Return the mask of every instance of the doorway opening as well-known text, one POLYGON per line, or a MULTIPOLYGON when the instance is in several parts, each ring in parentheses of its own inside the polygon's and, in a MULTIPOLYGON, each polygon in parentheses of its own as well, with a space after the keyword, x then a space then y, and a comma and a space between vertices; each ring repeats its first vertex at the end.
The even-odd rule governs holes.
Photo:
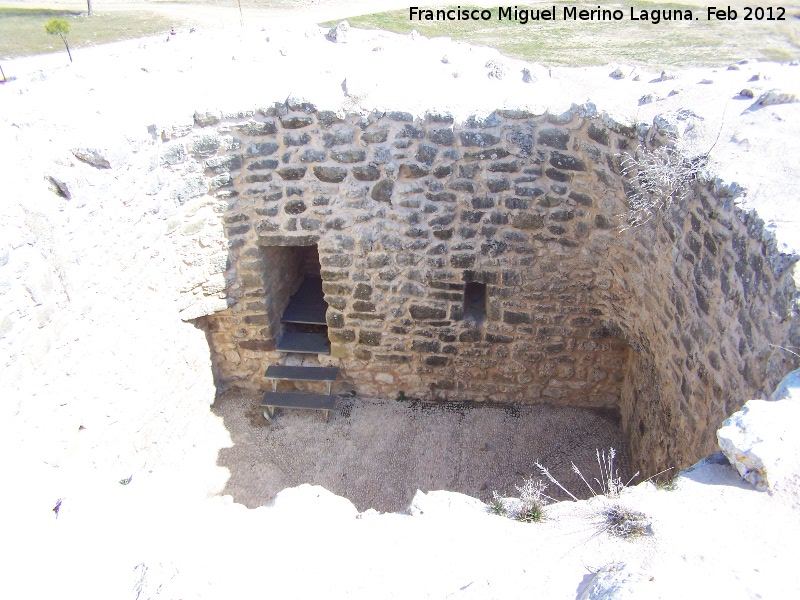
POLYGON ((282 313, 281 320, 281 334, 275 349, 282 352, 309 354, 330 354, 330 346, 326 316, 328 306, 325 301, 322 286, 321 269, 317 245, 286 247, 290 254, 288 263, 295 273, 293 291, 282 313))

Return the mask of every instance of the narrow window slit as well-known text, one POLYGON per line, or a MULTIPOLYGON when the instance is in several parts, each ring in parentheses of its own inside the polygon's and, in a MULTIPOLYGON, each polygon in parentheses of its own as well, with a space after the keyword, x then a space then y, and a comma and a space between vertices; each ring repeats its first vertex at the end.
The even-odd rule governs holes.
POLYGON ((479 325, 483 324, 486 319, 486 311, 487 293, 486 284, 474 282, 470 282, 465 285, 464 296, 464 319, 473 321, 479 325))

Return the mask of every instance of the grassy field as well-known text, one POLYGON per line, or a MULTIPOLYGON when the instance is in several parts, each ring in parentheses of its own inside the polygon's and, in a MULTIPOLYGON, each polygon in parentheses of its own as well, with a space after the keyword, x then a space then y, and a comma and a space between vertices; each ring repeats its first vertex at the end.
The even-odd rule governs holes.
MULTIPOLYGON (((558 20, 543 22, 531 21, 524 25, 514 21, 498 21, 496 8, 490 22, 439 22, 409 21, 408 9, 383 12, 348 18, 351 26, 408 33, 414 28, 427 37, 444 36, 476 44, 498 48, 504 54, 549 65, 577 66, 619 62, 653 67, 722 66, 747 58, 786 61, 800 58, 800 5, 785 3, 786 21, 744 21, 741 7, 746 0, 729 0, 740 11, 737 21, 707 21, 705 7, 698 4, 657 4, 643 0, 633 0, 637 15, 639 9, 692 9, 698 21, 666 21, 656 25, 646 21, 631 21, 629 4, 603 4, 603 8, 623 8, 624 20, 616 22, 561 21, 562 5, 590 8, 594 6, 556 0, 545 4, 531 4, 542 7, 556 6, 558 20)), ((68 40, 73 48, 164 32, 177 23, 174 18, 158 15, 159 0, 144 0, 141 11, 102 11, 102 4, 96 7, 97 14, 88 17, 77 12, 15 8, 0 8, 0 58, 63 50, 61 39, 45 34, 44 23, 51 18, 64 16, 73 28, 68 40)), ((298 0, 241 0, 245 8, 293 8, 300 12, 305 10, 298 0)), ((229 8, 236 13, 236 0, 168 0, 186 5, 187 19, 193 14, 191 5, 229 8)), ((83 2, 70 6, 77 11, 84 7, 83 2)), ((775 4, 771 0, 759 5, 775 4)))
POLYGON ((409 33, 414 29, 428 37, 444 36, 480 45, 495 47, 507 55, 552 66, 573 66, 621 62, 655 67, 722 66, 744 59, 756 58, 764 60, 789 61, 800 57, 800 7, 788 7, 784 22, 744 21, 741 9, 737 21, 707 21, 705 8, 696 5, 635 3, 631 4, 602 4, 603 8, 621 8, 625 15, 624 20, 613 22, 563 21, 561 5, 575 6, 575 2, 550 2, 538 6, 545 7, 555 5, 558 20, 543 22, 529 21, 525 26, 513 21, 498 21, 496 9, 492 9, 492 21, 464 22, 438 22, 410 21, 408 9, 376 13, 347 19, 352 27, 382 29, 399 33, 409 33), (663 21, 656 26, 646 21, 630 21, 630 5, 638 9, 692 9, 698 21, 663 21))
POLYGON ((0 8, 0 58, 4 58, 55 51, 65 51, 63 43, 58 35, 49 35, 45 32, 44 25, 48 20, 56 17, 66 19, 72 29, 67 38, 71 49, 107 42, 134 38, 168 31, 173 23, 165 18, 149 12, 123 12, 97 13, 90 17, 69 11, 13 8, 0 8))

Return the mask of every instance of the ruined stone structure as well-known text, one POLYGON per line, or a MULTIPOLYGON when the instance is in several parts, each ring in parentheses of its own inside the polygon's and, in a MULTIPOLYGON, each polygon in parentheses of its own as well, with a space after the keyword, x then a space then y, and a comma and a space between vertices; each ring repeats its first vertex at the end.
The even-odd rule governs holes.
POLYGON ((618 216, 627 209, 619 156, 639 145, 669 142, 669 125, 636 128, 581 106, 559 116, 504 110, 456 124, 448 115, 429 114, 421 118, 397 112, 342 117, 300 101, 290 101, 255 112, 195 114, 194 122, 163 131, 162 164, 177 175, 168 191, 184 213, 182 244, 197 251, 197 276, 185 290, 183 318, 206 327, 218 386, 265 389, 264 370, 284 357, 275 347, 283 332, 282 311, 307 274, 322 276, 330 354, 319 359, 342 368, 344 389, 372 395, 523 402, 544 402, 619 408, 636 468, 647 473, 690 464, 715 449, 714 431, 742 399, 765 395, 792 366, 794 356, 775 346, 800 344, 794 301, 793 258, 778 253, 758 218, 733 207, 736 189, 697 180, 687 202, 641 228, 620 232, 618 216), (222 231, 227 249, 204 260, 212 231, 222 231))

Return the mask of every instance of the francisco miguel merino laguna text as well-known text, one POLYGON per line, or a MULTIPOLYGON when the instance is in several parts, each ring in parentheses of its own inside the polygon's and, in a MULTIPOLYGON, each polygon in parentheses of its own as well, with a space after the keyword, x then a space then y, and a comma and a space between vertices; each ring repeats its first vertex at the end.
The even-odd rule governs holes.
MULTIPOLYGON (((459 6, 454 8, 434 9, 415 7, 409 7, 409 21, 488 21, 493 19, 492 9, 464 8, 459 6)), ((599 4, 596 8, 586 9, 573 6, 562 6, 562 21, 619 21, 625 18, 623 9, 604 9, 599 4)), ((497 20, 515 21, 523 25, 531 21, 556 21, 556 7, 531 9, 507 6, 497 8, 497 20)), ((636 9, 630 6, 629 21, 647 21, 656 25, 662 21, 695 20, 692 11, 688 9, 636 9)))

